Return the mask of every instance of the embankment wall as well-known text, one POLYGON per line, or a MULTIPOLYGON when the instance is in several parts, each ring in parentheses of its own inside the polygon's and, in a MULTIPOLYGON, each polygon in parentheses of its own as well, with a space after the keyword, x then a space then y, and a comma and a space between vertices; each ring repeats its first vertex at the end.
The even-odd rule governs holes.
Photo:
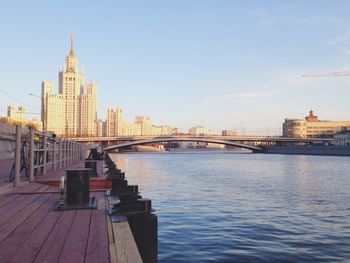
POLYGON ((280 154, 311 155, 318 155, 339 156, 350 156, 350 147, 346 147, 345 145, 344 147, 338 146, 340 147, 332 146, 307 146, 287 147, 283 147, 275 146, 273 147, 265 148, 263 152, 265 153, 276 154, 280 154))
MULTIPOLYGON (((0 159, 6 159, 13 158, 14 156, 15 142, 15 138, 16 126, 3 123, 0 123, 0 159)), ((28 130, 26 129, 22 129, 22 133, 24 134, 28 132, 28 130)))

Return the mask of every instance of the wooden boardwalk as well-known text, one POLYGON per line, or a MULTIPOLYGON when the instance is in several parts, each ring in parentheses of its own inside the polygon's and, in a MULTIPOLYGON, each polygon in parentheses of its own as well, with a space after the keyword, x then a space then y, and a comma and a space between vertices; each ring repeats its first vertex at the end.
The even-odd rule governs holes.
MULTIPOLYGON (((0 196, 0 262, 72 262, 76 263, 83 262, 142 262, 128 225, 127 221, 119 223, 112 223, 110 217, 106 211, 108 205, 104 192, 90 192, 90 196, 95 196, 98 201, 98 208, 89 210, 74 210, 57 212, 53 211, 58 201, 58 194, 52 193, 58 191, 58 187, 34 183, 27 183, 0 196)), ((38 179, 57 178, 65 174, 65 169, 57 170, 44 176, 38 176, 38 179)), ((71 167, 83 167, 83 163, 79 162, 71 167)), ((102 174, 102 165, 100 161, 98 169, 102 174)))

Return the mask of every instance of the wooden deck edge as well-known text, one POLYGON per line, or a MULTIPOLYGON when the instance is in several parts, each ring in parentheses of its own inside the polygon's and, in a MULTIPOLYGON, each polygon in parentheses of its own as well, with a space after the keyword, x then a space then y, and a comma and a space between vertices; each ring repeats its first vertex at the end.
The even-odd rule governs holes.
POLYGON ((135 241, 128 222, 125 216, 125 221, 119 222, 112 222, 111 217, 107 214, 107 225, 109 241, 110 263, 126 263, 130 262, 137 263, 141 263, 143 262, 139 252, 135 241))
POLYGON ((142 263, 142 259, 139 252, 135 241, 129 225, 128 220, 116 223, 112 223, 114 238, 115 236, 115 246, 117 254, 117 257, 118 263, 124 263, 129 262, 138 263, 142 263))

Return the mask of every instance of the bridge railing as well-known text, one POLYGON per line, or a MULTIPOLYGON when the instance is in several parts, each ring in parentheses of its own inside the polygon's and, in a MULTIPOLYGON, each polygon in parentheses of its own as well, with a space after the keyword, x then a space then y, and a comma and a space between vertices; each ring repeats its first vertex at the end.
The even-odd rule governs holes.
POLYGON ((18 186, 20 182, 20 175, 23 168, 25 169, 30 181, 34 181, 34 175, 39 173, 43 175, 49 171, 53 171, 74 163, 84 158, 88 146, 86 145, 69 140, 58 138, 54 134, 37 132, 31 129, 26 133, 22 133, 22 128, 16 125, 15 161, 14 166, 15 173, 14 186, 18 186))

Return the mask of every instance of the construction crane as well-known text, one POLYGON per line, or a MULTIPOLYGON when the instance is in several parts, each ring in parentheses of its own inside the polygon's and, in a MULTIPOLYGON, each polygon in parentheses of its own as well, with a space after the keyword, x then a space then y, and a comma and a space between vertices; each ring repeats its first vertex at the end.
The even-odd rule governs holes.
POLYGON ((345 70, 347 71, 330 72, 318 73, 310 73, 302 75, 302 77, 326 77, 330 76, 332 77, 337 76, 335 77, 342 76, 350 76, 350 70, 345 70))

